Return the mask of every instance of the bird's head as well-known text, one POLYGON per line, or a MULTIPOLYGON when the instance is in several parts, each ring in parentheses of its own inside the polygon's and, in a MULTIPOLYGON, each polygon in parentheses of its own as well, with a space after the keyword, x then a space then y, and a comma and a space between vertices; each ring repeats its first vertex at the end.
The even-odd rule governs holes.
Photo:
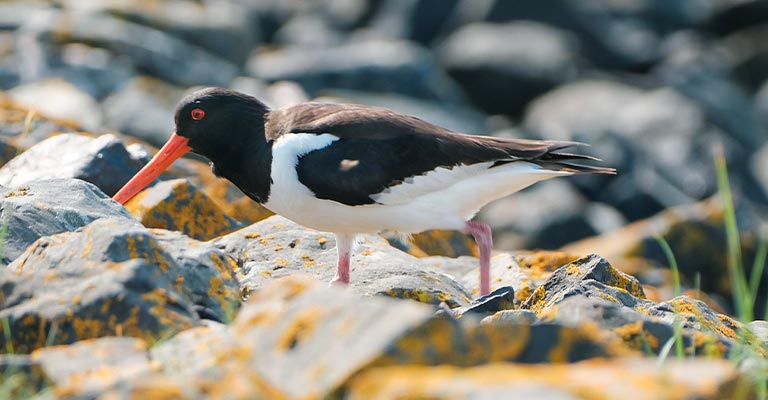
POLYGON ((124 185, 113 198, 123 204, 129 200, 155 179, 177 159, 191 151, 210 158, 225 157, 227 153, 243 145, 248 135, 263 133, 264 119, 269 109, 256 98, 239 92, 220 88, 207 88, 195 92, 182 99, 177 106, 174 119, 176 127, 170 138, 149 163, 124 185))

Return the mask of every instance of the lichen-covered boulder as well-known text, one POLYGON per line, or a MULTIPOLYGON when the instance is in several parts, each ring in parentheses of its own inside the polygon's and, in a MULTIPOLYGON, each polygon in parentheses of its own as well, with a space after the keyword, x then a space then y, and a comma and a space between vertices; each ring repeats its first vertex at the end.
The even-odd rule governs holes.
POLYGON ((528 299, 523 303, 522 307, 537 312, 556 304, 571 295, 578 293, 578 287, 583 284, 588 285, 593 281, 619 290, 619 297, 624 294, 639 299, 645 299, 644 291, 637 279, 614 268, 604 259, 597 255, 593 254, 578 259, 557 269, 547 280, 543 285, 537 287, 528 299))
POLYGON ((32 182, 10 188, 0 188, 0 209, 2 213, 0 224, 5 232, 1 256, 3 264, 9 263, 19 256, 30 245, 41 237, 75 230, 101 218, 110 218, 126 226, 139 225, 124 208, 110 199, 94 185, 77 179, 52 179, 32 182))
POLYGON ((481 324, 479 318, 467 315, 458 320, 446 314, 435 315, 432 307, 412 302, 379 297, 369 298, 301 276, 292 276, 268 282, 254 292, 230 327, 221 325, 193 328, 152 349, 153 358, 165 376, 176 382, 184 377, 194 383, 186 388, 196 393, 222 393, 227 388, 231 397, 246 396, 249 390, 276 398, 320 398, 336 392, 352 377, 371 368, 398 365, 443 365, 472 366, 495 362, 566 362, 595 357, 609 357, 621 354, 621 350, 599 337, 594 330, 559 326, 499 323, 481 324))
POLYGON ((38 362, 57 394, 76 397, 97 397, 107 389, 117 386, 121 386, 150 376, 154 370, 147 352, 147 342, 139 338, 131 337, 104 337, 95 339, 83 340, 67 346, 52 346, 39 349, 31 354, 32 359, 38 362))
POLYGON ((738 374, 733 364, 725 360, 689 359, 668 363, 662 368, 658 368, 656 360, 649 359, 626 358, 617 360, 589 360, 572 364, 534 365, 501 363, 469 368, 459 368, 451 366, 432 367, 416 366, 399 366, 369 369, 354 378, 346 388, 346 399, 353 400, 397 398, 405 393, 412 398, 427 398, 431 399, 460 398, 569 399, 584 398, 586 393, 591 398, 618 399, 623 398, 642 399, 733 398, 741 390, 749 394, 749 382, 738 374))
POLYGON ((141 167, 141 162, 131 157, 123 143, 113 135, 107 134, 95 138, 78 134, 60 134, 38 143, 4 165, 0 170, 0 185, 15 186, 46 179, 63 178, 71 178, 80 179, 94 184, 109 196, 114 195, 141 167))
MULTIPOLYGON (((245 291, 255 290, 268 281, 278 277, 300 273, 309 274, 327 282, 332 279, 336 271, 337 254, 334 235, 305 228, 283 217, 274 216, 213 241, 216 245, 242 265, 244 277, 242 284, 245 291)), ((463 287, 450 277, 442 273, 431 264, 391 247, 383 238, 375 235, 359 235, 351 262, 351 290, 363 294, 380 294, 394 297, 407 298, 433 304, 444 302, 453 307, 468 304, 471 297, 463 287)))
POLYGON ((31 246, 24 253, 8 266, 9 270, 27 273, 65 273, 70 270, 78 271, 85 266, 97 268, 105 263, 117 263, 130 260, 140 259, 153 266, 171 283, 171 287, 193 306, 201 317, 223 321, 232 320, 240 303, 240 291, 236 275, 237 266, 234 261, 211 244, 194 240, 179 233, 159 230, 151 231, 137 224, 129 225, 120 220, 100 219, 79 230, 41 238, 31 246))
POLYGON ((126 203, 126 208, 145 226, 149 228, 158 228, 181 232, 196 240, 209 240, 243 227, 240 223, 225 213, 208 197, 185 179, 175 179, 161 182, 148 189, 143 191, 126 203))
POLYGON ((27 353, 47 345, 72 343, 80 340, 108 336, 134 336, 153 343, 198 324, 198 318, 190 302, 186 301, 176 290, 173 283, 158 265, 139 260, 124 262, 90 262, 70 263, 65 267, 15 272, 5 271, 0 277, 0 319, 7 321, 7 327, 4 323, 1 330, 10 329, 0 337, 3 349, 12 349, 17 353, 27 353))

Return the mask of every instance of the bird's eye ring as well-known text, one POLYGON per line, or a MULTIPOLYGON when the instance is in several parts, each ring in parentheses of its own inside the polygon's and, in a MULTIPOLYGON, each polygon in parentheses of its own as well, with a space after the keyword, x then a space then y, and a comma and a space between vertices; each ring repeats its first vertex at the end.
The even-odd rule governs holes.
POLYGON ((196 108, 192 110, 190 114, 192 119, 197 121, 202 120, 205 116, 205 111, 200 108, 196 108))

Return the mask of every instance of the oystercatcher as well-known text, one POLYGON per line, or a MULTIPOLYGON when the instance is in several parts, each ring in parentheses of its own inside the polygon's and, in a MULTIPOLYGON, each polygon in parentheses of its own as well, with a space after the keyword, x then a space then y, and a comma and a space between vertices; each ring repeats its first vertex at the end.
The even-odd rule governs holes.
POLYGON ((480 249, 480 295, 489 294, 489 271, 492 236, 490 226, 470 219, 485 205, 544 179, 577 173, 614 174, 615 169, 581 164, 583 160, 599 160, 593 157, 562 151, 581 142, 508 139, 461 134, 391 110, 361 105, 309 103, 273 110, 252 96, 221 88, 208 88, 196 92, 181 100, 175 112, 175 131, 156 156, 113 197, 117 202, 125 203, 152 181, 175 160, 191 150, 208 158, 216 175, 227 178, 252 199, 274 212, 310 228, 334 233, 337 239, 338 265, 334 282, 349 283, 350 254, 356 234, 389 230, 412 234, 432 229, 460 230, 473 236, 480 249))

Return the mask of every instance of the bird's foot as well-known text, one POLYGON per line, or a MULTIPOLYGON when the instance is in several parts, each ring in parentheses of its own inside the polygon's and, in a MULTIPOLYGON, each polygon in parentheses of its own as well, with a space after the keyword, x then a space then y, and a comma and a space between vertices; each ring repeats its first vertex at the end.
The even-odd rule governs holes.
POLYGON ((345 286, 349 284, 349 278, 348 276, 344 277, 337 274, 329 282, 329 286, 331 286, 335 284, 337 285, 341 285, 345 286))

